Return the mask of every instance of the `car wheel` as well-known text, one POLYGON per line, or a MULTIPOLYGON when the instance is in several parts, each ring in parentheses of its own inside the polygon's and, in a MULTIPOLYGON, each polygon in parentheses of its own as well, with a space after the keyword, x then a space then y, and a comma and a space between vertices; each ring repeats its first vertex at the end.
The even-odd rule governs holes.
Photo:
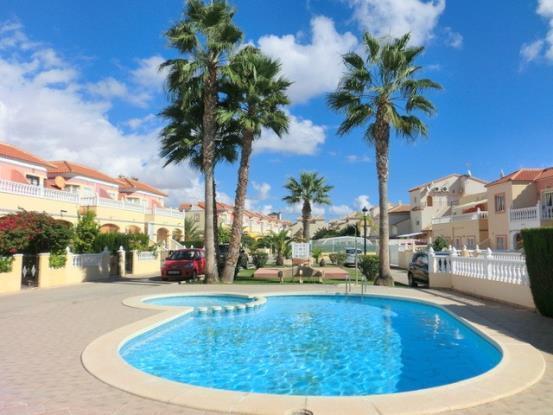
POLYGON ((191 277, 191 280, 194 282, 198 280, 198 276, 197 271, 194 270, 191 277))
POLYGON ((414 279, 413 275, 410 272, 408 275, 408 282, 410 287, 416 288, 417 286, 417 284, 415 280, 414 279))

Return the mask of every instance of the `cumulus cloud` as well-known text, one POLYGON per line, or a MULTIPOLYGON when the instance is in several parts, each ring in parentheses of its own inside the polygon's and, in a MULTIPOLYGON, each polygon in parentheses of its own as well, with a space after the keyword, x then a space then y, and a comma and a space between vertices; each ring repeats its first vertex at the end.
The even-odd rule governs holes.
POLYGON ((135 83, 144 87, 144 88, 158 90, 162 87, 167 75, 167 69, 160 70, 160 65, 166 60, 159 55, 156 55, 151 57, 138 60, 138 67, 130 72, 135 83))
POLYGON ((289 113, 290 122, 288 134, 280 138, 271 130, 264 130, 260 138, 254 144, 254 150, 256 153, 269 152, 274 152, 304 155, 311 155, 315 154, 320 146, 325 142, 326 136, 324 127, 315 124, 310 120, 299 118, 289 113))
POLYGON ((289 90, 289 96, 293 102, 305 102, 311 98, 334 90, 344 70, 341 55, 355 48, 357 44, 356 36, 348 32, 341 34, 337 32, 333 20, 323 16, 318 16, 311 19, 311 27, 312 35, 309 43, 302 43, 297 35, 290 35, 280 36, 270 35, 261 37, 258 41, 259 46, 264 53, 281 61, 283 73, 293 83, 289 90))
POLYGON ((265 200, 269 197, 269 193, 271 189, 271 185, 268 183, 262 182, 264 183, 258 183, 254 181, 252 184, 253 189, 257 192, 256 196, 257 200, 265 200))
POLYGON ((520 51, 521 58, 524 64, 537 60, 542 57, 549 61, 553 61, 553 0, 538 0, 538 6, 536 11, 538 15, 546 20, 548 24, 548 30, 546 34, 543 38, 537 39, 532 42, 523 44, 520 51))
POLYGON ((445 0, 346 0, 354 10, 353 16, 361 28, 370 32, 377 37, 399 37, 410 31, 412 44, 421 45, 433 37, 433 32, 446 6, 445 0))
POLYGON ((460 33, 456 32, 450 27, 445 27, 444 32, 444 38, 445 44, 451 47, 458 49, 462 47, 463 43, 463 37, 460 33))
POLYGON ((369 196, 367 195, 360 195, 355 198, 355 199, 354 203, 357 209, 357 210, 361 210, 365 207, 368 209, 372 207, 369 196))
POLYGON ((151 99, 151 95, 143 91, 130 91, 126 84, 112 77, 108 77, 97 82, 87 84, 86 88, 89 93, 96 97, 110 101, 114 99, 120 99, 140 107, 146 107, 147 103, 151 99))
POLYGON ((345 204, 341 204, 343 205, 333 205, 329 207, 329 212, 335 216, 343 217, 353 213, 353 209, 349 206, 345 204))
POLYGON ((187 165, 173 166, 164 169, 158 155, 158 128, 152 128, 136 133, 125 133, 111 122, 108 115, 109 103, 86 94, 87 85, 79 81, 78 70, 58 58, 54 51, 37 42, 31 42, 17 23, 0 24, 0 45, 2 52, 0 59, 0 138, 47 159, 65 159, 89 165, 114 176, 121 174, 136 176, 169 193, 171 202, 176 203, 182 200, 198 200, 204 192, 199 174, 187 165))

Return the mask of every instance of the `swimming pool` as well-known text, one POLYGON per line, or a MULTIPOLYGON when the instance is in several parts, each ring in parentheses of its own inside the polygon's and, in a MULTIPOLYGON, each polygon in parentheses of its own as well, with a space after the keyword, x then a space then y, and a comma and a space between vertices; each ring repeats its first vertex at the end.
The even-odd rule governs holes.
POLYGON ((203 315, 184 315, 129 340, 119 350, 120 355, 129 364, 147 373, 163 378, 192 385, 237 391, 287 395, 350 396, 403 392, 449 384, 482 374, 498 364, 503 355, 493 344, 443 309, 424 303, 374 296, 301 295, 269 297, 265 307, 247 312, 203 315))
POLYGON ((221 306, 243 304, 253 301, 253 299, 246 296, 230 295, 175 295, 173 296, 160 296, 147 299, 143 301, 146 304, 165 306, 177 306, 200 307, 204 307, 221 306))

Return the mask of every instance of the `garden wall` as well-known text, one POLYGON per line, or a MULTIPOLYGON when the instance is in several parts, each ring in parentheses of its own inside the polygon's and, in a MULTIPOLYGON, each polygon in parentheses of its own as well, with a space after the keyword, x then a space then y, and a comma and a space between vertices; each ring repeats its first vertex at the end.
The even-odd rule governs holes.
POLYGON ((22 259, 23 258, 21 254, 17 254, 13 256, 14 260, 13 260, 10 272, 6 272, 0 273, 0 294, 10 293, 19 291, 21 289, 22 259))
POLYGON ((52 268, 49 263, 50 257, 50 253, 44 253, 39 255, 38 287, 43 288, 77 284, 82 282, 99 281, 109 279, 110 275, 110 255, 107 250, 99 254, 89 254, 75 255, 71 253, 67 253, 67 258, 65 266, 60 268, 52 268))

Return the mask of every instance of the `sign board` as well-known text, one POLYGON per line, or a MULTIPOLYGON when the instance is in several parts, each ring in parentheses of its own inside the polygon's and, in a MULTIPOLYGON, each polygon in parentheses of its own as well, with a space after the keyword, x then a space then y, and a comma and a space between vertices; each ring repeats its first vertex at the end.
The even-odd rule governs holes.
POLYGON ((292 248, 292 259, 300 259, 309 260, 310 258, 310 244, 308 243, 298 243, 294 242, 291 244, 292 248))

